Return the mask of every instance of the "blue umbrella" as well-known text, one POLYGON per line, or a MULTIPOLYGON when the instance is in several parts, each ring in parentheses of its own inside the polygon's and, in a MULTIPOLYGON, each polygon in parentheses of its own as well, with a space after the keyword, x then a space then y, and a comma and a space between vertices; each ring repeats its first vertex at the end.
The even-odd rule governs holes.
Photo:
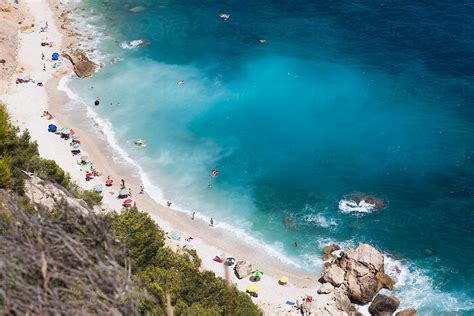
POLYGON ((52 55, 52 60, 58 60, 59 56, 60 55, 56 52, 55 51, 52 55))
POLYGON ((53 133, 57 131, 57 126, 53 124, 49 124, 51 125, 48 125, 48 130, 49 132, 53 132, 53 133))

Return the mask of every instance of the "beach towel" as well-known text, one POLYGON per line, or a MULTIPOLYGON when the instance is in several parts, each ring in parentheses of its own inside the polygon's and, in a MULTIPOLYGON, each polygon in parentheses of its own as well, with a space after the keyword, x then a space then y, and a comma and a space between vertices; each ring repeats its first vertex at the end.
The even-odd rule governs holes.
POLYGON ((213 260, 219 263, 222 263, 223 261, 223 259, 217 256, 213 259, 213 260))
POLYGON ((289 301, 287 299, 286 303, 287 305, 291 305, 291 306, 295 305, 295 302, 289 301))

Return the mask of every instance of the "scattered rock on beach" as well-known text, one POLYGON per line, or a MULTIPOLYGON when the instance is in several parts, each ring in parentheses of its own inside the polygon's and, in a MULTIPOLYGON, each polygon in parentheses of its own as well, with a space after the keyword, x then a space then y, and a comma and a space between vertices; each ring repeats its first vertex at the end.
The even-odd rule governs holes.
POLYGON ((392 296, 388 296, 379 294, 375 298, 369 307, 369 313, 372 315, 380 315, 384 313, 388 313, 390 314, 394 313, 399 306, 400 302, 396 297, 392 296))
POLYGON ((78 77, 83 78, 91 76, 94 74, 97 67, 97 65, 88 58, 84 51, 78 49, 68 52, 62 53, 66 58, 70 60, 74 68, 74 71, 78 77))
POLYGON ((239 279, 242 279, 248 277, 251 273, 253 269, 251 263, 250 263, 246 261, 238 261, 234 267, 235 273, 239 279))

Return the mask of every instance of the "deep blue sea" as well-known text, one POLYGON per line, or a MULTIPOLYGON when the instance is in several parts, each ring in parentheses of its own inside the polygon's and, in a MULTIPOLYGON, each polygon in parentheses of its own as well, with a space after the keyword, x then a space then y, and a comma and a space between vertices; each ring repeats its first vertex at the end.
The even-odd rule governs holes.
POLYGON ((360 242, 371 243, 388 255, 389 269, 399 279, 396 294, 404 307, 416 307, 421 314, 474 314, 474 3, 465 1, 322 1, 300 0, 287 1, 109 0, 82 0, 81 22, 85 32, 100 40, 96 57, 107 66, 90 79, 72 82, 71 86, 107 125, 122 149, 141 167, 147 180, 147 189, 159 200, 170 200, 183 210, 193 210, 241 233, 247 232, 264 243, 267 249, 308 270, 319 272, 321 268, 321 248, 329 241, 353 246, 360 242), (351 212, 339 205, 349 200, 351 192, 362 192, 384 199, 385 208, 377 210, 360 207, 351 212), (141 39, 150 40, 150 45, 133 48, 129 42, 141 39), (135 139, 143 139, 148 146, 136 149, 132 144, 135 139), (93 107, 93 99, 101 97, 101 106, 93 107), (216 179, 209 176, 212 169, 220 170, 216 179), (229 13, 229 20, 219 19, 219 13, 229 13), (395 273, 395 265, 403 272, 395 273))

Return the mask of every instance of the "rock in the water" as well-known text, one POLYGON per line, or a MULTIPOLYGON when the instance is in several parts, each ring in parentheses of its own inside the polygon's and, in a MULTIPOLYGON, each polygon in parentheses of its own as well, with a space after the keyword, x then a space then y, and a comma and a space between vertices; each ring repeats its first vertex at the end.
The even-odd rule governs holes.
POLYGON ((334 287, 331 283, 327 282, 326 284, 325 282, 317 292, 319 294, 326 294, 331 293, 334 289, 334 287))
POLYGON ((332 252, 337 251, 335 250, 340 250, 340 246, 336 244, 332 244, 325 246, 323 249, 323 260, 328 260, 331 256, 332 252))
POLYGON ((240 279, 242 279, 248 277, 251 273, 253 269, 252 270, 252 265, 246 261, 238 261, 235 266, 234 268, 236 276, 240 279))
POLYGON ((63 53, 64 56, 70 60, 74 68, 74 71, 78 77, 82 78, 92 76, 95 72, 97 65, 89 59, 86 55, 84 51, 78 49, 73 51, 63 53))
POLYGON ((379 315, 383 313, 394 313, 399 306, 400 302, 397 298, 393 296, 389 296, 378 294, 373 301, 369 307, 369 313, 372 315, 379 315))
POLYGON ((395 282, 390 276, 381 271, 379 271, 378 273, 377 271, 376 277, 379 283, 379 288, 385 288, 392 291, 394 290, 394 286, 395 282))
POLYGON ((337 287, 341 285, 344 281, 345 275, 345 271, 335 264, 332 264, 323 271, 322 275, 322 279, 328 282, 337 287))
POLYGON ((412 308, 408 308, 410 309, 407 309, 400 311, 395 314, 395 316, 417 316, 417 312, 416 309, 412 308))

